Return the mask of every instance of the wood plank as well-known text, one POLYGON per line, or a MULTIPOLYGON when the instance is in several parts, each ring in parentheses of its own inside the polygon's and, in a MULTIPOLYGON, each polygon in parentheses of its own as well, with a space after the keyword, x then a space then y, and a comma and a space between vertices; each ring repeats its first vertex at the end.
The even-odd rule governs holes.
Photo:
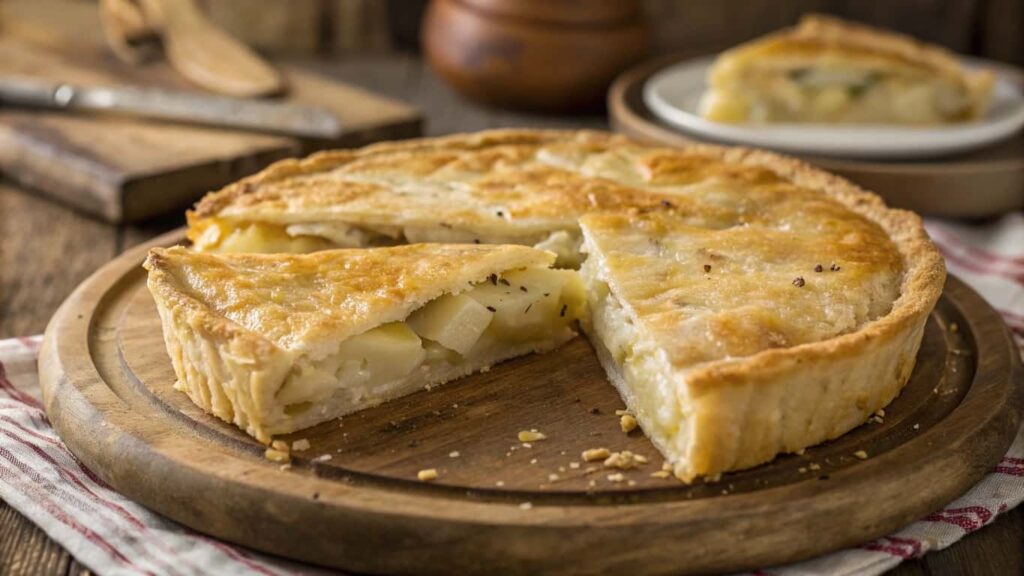
POLYGON ((71 556, 52 540, 39 528, 4 502, 0 500, 0 573, 9 576, 36 576, 42 574, 64 574, 70 566, 71 556))
POLYGON ((67 209, 49 202, 33 193, 25 193, 0 180, 0 230, 5 238, 0 243, 0 338, 41 333, 53 312, 80 282, 116 254, 116 238, 112 228, 100 222, 83 217, 67 209))
MULTIPOLYGON (((185 206, 203 193, 240 178, 279 158, 326 147, 357 146, 381 139, 409 137, 420 133, 420 114, 403 103, 285 65, 282 70, 290 87, 286 101, 322 107, 332 112, 341 122, 344 133, 332 140, 308 140, 207 127, 198 127, 95 115, 0 110, 0 169, 27 185, 38 188, 67 203, 112 222, 133 221, 185 206)), ((54 33, 42 13, 21 9, 26 0, 0 3, 0 19, 6 24, 0 40, 0 74, 20 75, 83 85, 128 85, 193 90, 162 61, 133 68, 116 61, 92 34, 54 33)), ((57 0, 38 0, 53 10, 76 14, 80 29, 98 28, 95 5, 57 0)))

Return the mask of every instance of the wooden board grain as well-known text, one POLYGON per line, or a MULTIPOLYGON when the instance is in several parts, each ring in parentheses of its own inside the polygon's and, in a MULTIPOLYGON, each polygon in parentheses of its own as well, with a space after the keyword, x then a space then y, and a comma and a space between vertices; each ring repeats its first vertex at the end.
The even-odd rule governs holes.
MULTIPOLYGON (((925 215, 960 218, 985 218, 1024 208, 1024 131, 1008 139, 988 147, 954 157, 927 161, 872 162, 818 157, 804 157, 807 161, 831 172, 841 175, 882 196, 889 205, 912 210, 925 215)), ((610 88, 607 100, 610 122, 614 130, 650 142, 672 145, 693 144, 697 139, 662 122, 644 103, 642 93, 644 82, 658 71, 688 58, 671 56, 646 63, 623 73, 610 88)), ((985 61, 984 65, 995 69, 1024 89, 1024 72, 1011 66, 985 61)))
MULTIPOLYGON (((645 437, 619 432, 614 410, 623 407, 583 338, 552 353, 521 358, 476 375, 289 436, 311 442, 286 471, 262 457, 262 446, 232 427, 204 414, 171 387, 174 377, 159 334, 159 324, 140 266, 147 244, 112 261, 77 289, 50 323, 41 356, 41 375, 48 415, 70 448, 105 481, 147 506, 208 534, 284 556, 338 568, 377 573, 556 573, 571 565, 577 574, 625 570, 638 574, 728 571, 792 561, 889 533, 950 501, 976 482, 1003 455, 1019 424, 1022 367, 1000 317, 974 293, 953 278, 928 324, 916 370, 902 395, 887 410, 883 424, 866 424, 837 440, 751 470, 725 475, 720 482, 691 485, 649 477, 661 462, 645 437), (629 482, 610 482, 607 469, 572 468, 582 450, 600 445, 650 456, 652 463, 624 474, 629 482), (540 428, 549 438, 526 447, 515 439, 519 429, 540 428), (441 475, 434 483, 417 482, 416 471, 435 467, 441 475), (860 449, 871 455, 864 461, 852 455, 860 449)), ((182 241, 180 230, 148 245, 166 245, 182 241)))
MULTIPOLYGON (((421 133, 421 116, 412 106, 291 66, 281 68, 289 85, 288 101, 324 107, 336 115, 344 126, 344 134, 333 140, 302 140, 289 137, 106 116, 0 109, 0 172, 79 209, 112 222, 136 221, 186 205, 202 194, 258 170, 273 161, 323 148, 357 146, 378 140, 412 137, 421 133)), ((133 68, 117 61, 94 34, 99 25, 94 3, 37 0, 51 7, 50 13, 25 9, 26 0, 0 3, 0 75, 21 75, 85 85, 128 85, 195 91, 163 61, 133 68), (45 17, 52 12, 71 12, 75 26, 52 25, 45 17)))

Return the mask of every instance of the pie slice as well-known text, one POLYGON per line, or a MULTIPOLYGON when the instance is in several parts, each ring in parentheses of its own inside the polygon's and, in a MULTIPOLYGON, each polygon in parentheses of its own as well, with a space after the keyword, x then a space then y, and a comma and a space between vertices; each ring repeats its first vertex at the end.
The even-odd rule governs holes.
POLYGON ((942 48, 925 44, 906 36, 822 16, 806 16, 797 26, 743 44, 720 55, 709 72, 709 89, 702 97, 700 109, 703 116, 713 121, 729 123, 869 123, 923 125, 945 124, 977 119, 986 114, 994 78, 989 71, 967 71, 955 55, 942 48))
POLYGON ((574 325, 586 305, 577 273, 549 268, 556 257, 551 253, 522 246, 416 244, 389 248, 323 251, 306 255, 224 255, 199 253, 179 247, 151 250, 144 266, 149 270, 148 284, 162 319, 166 343, 178 381, 175 385, 205 411, 234 424, 264 443, 274 435, 292 432, 425 388, 452 380, 516 356, 552 349, 575 336, 574 325))
MULTIPOLYGON (((381 144, 353 151, 344 150, 319 153, 304 160, 284 160, 253 176, 204 197, 188 215, 189 237, 196 250, 214 252, 307 252, 324 249, 388 245, 419 242, 523 244, 557 252, 559 266, 579 265, 579 216, 592 211, 655 206, 667 200, 686 204, 676 188, 647 188, 645 169, 616 147, 630 142, 624 138, 596 132, 503 130, 473 134, 381 144)), ((710 158, 689 164, 686 180, 697 185, 714 176, 725 182, 730 176, 721 163, 710 158)))
POLYGON ((581 221, 588 257, 581 270, 593 315, 585 327, 604 367, 643 429, 684 481, 753 466, 844 434, 894 399, 911 374, 926 319, 940 293, 944 269, 941 259, 920 230, 920 222, 911 213, 881 213, 867 202, 863 207, 881 217, 882 225, 831 204, 805 205, 801 219, 764 214, 740 226, 711 229, 671 212, 589 215, 581 221))

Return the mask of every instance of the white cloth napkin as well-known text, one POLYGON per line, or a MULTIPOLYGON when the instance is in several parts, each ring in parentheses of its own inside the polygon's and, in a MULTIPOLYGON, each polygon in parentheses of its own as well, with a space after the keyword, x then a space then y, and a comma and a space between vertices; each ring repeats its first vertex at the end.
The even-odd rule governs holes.
MULTIPOLYGON (((326 571, 273 558, 206 537, 166 519, 125 498, 99 480, 69 452, 50 425, 40 405, 36 357, 40 337, 0 340, 0 497, 40 527, 82 563, 99 575, 167 574, 172 575, 225 574, 322 574, 326 571)), ((1005 457, 980 483, 944 508, 887 537, 799 563, 757 571, 758 576, 878 575, 908 558, 914 558, 948 546, 993 521, 997 515, 1019 504, 1024 497, 1024 433, 1020 432, 1005 457)), ((929 220, 927 229, 946 256, 949 271, 967 282, 1000 311, 1024 351, 1024 215, 1016 213, 986 225, 968 225, 929 220)))

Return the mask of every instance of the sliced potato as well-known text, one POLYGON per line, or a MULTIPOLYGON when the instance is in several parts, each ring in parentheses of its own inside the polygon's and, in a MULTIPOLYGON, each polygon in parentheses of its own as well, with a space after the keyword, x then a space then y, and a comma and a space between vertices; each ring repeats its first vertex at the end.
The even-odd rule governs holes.
POLYGON ((449 349, 464 355, 468 353, 490 323, 494 314, 483 305, 469 296, 449 294, 439 297, 413 313, 407 320, 408 324, 420 337, 434 341, 449 349))

